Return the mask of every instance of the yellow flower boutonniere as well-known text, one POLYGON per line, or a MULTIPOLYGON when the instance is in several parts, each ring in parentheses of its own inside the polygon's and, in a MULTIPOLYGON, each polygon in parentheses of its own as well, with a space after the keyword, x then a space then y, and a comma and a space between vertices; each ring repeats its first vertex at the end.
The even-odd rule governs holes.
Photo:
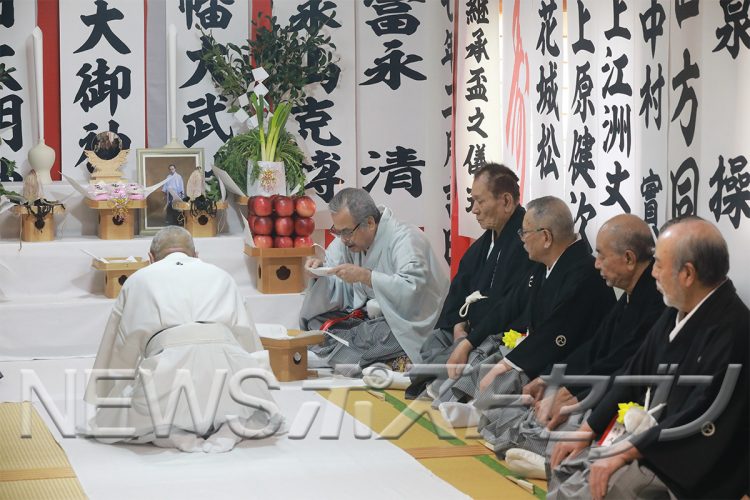
POLYGON ((637 403, 633 402, 629 402, 627 403, 618 403, 618 411, 617 422, 621 424, 624 424, 625 413, 632 408, 639 408, 643 409, 643 406, 637 403))
POLYGON ((506 332, 505 332, 502 339, 503 343, 507 348, 511 349, 515 348, 526 335, 512 329, 506 332))

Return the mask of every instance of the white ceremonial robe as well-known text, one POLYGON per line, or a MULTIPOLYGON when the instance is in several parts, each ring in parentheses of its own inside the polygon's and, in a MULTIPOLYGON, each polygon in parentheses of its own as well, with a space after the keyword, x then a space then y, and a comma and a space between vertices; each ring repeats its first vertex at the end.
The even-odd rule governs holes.
POLYGON ((173 253, 161 260, 134 273, 125 283, 116 301, 101 342, 94 366, 94 370, 135 369, 135 378, 113 381, 89 381, 84 400, 95 405, 98 398, 128 398, 128 408, 99 408, 91 423, 94 436, 105 442, 129 441, 146 442, 154 440, 154 425, 144 386, 150 379, 140 371, 146 369, 153 374, 152 394, 156 394, 163 422, 169 422, 167 416, 173 392, 174 379, 189 374, 180 381, 193 384, 201 418, 191 415, 185 392, 181 394, 170 428, 205 436, 219 429, 223 423, 229 422, 232 429, 239 429, 244 437, 263 437, 263 430, 271 421, 276 426, 283 418, 272 397, 265 380, 250 377, 241 384, 243 403, 235 401, 229 393, 229 381, 234 373, 250 367, 271 381, 275 380, 256 352, 262 351, 262 345, 234 281, 229 274, 215 266, 181 253, 173 253), (130 437, 103 437, 97 430, 104 428, 130 429, 130 437), (217 400, 210 402, 212 383, 221 383, 221 373, 224 369, 227 374, 217 400), (213 340, 200 341, 202 335, 213 340))
POLYGON ((367 252, 352 253, 338 237, 326 249, 325 266, 330 267, 348 263, 372 270, 372 288, 361 283, 349 284, 334 276, 315 278, 307 289, 301 312, 301 323, 303 328, 307 321, 329 311, 349 311, 363 307, 369 299, 375 299, 381 308, 386 322, 404 351, 414 363, 421 362, 420 349, 424 341, 434 329, 450 284, 449 280, 424 233, 415 226, 402 223, 394 218, 390 209, 380 206, 382 214, 374 240, 367 252))

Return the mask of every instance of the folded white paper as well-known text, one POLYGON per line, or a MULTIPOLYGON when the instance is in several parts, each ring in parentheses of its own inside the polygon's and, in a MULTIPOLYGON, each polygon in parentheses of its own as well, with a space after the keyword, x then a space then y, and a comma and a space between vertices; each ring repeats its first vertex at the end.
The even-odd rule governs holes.
POLYGON ((268 93, 268 89, 267 88, 264 84, 260 83, 254 87, 254 92, 257 96, 261 97, 267 94, 268 93))
POLYGON ((62 177, 78 192, 85 198, 89 198, 88 190, 79 183, 74 179, 62 173, 62 177))
POLYGON ((82 252, 92 257, 96 260, 106 264, 110 262, 107 259, 97 256, 91 252, 87 250, 83 249, 81 249, 82 252))
POLYGON ((234 116, 235 120, 241 123, 247 120, 248 120, 249 116, 247 112, 243 109, 241 108, 236 112, 235 112, 233 116, 234 116))
POLYGON ((244 190, 240 189, 231 177, 224 171, 220 168, 214 165, 213 169, 214 173, 220 181, 226 188, 230 192, 236 194, 240 196, 246 196, 244 190))
POLYGON ((261 82, 266 79, 269 75, 266 70, 262 67, 258 67, 254 69, 253 68, 252 73, 253 77, 256 82, 261 82))

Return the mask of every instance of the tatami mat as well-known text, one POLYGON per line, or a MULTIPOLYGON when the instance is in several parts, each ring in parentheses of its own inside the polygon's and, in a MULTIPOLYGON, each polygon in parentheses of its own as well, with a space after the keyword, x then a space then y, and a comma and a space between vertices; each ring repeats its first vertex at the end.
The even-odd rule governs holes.
POLYGON ((474 498, 530 499, 535 498, 544 499, 546 486, 544 481, 533 480, 533 495, 505 477, 515 475, 484 446, 475 428, 452 430, 437 411, 432 409, 427 401, 405 401, 402 391, 386 391, 382 393, 339 388, 319 392, 323 396, 369 426, 384 439, 388 439, 394 444, 413 456, 426 468, 464 493, 474 498))
POLYGON ((79 482, 65 454, 51 434, 31 403, 1 403, 0 408, 0 452, 0 499, 39 499, 43 498, 70 499, 86 498, 79 482), (21 435, 30 430, 30 437, 25 438, 21 435))

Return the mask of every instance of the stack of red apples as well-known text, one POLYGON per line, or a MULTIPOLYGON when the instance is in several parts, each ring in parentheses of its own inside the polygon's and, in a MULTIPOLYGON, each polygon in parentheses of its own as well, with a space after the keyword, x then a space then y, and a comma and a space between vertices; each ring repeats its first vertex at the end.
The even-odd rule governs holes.
POLYGON ((316 210, 315 202, 308 196, 293 197, 278 195, 268 196, 253 196, 248 199, 248 223, 253 236, 255 246, 261 248, 290 248, 309 247, 313 246, 312 234, 315 228, 315 224, 312 218, 316 210))

